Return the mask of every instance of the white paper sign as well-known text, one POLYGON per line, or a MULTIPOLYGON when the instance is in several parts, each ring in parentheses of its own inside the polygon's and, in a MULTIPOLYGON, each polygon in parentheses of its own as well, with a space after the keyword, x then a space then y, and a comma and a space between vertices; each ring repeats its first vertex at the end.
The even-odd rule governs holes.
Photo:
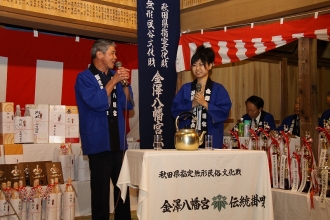
POLYGON ((281 189, 285 189, 285 166, 287 158, 286 155, 282 155, 281 157, 280 172, 280 187, 281 189))
POLYGON ((272 180, 273 188, 277 188, 279 187, 278 182, 278 167, 277 154, 273 154, 271 158, 272 168, 272 180))
POLYGON ((296 192, 298 191, 300 178, 299 177, 299 169, 298 162, 296 158, 293 158, 292 161, 291 165, 292 179, 292 190, 290 191, 296 192))
POLYGON ((304 158, 302 161, 301 170, 302 168, 302 179, 301 184, 298 190, 298 192, 302 192, 305 187, 307 179, 307 175, 308 169, 307 171, 308 167, 308 163, 307 159, 304 158))

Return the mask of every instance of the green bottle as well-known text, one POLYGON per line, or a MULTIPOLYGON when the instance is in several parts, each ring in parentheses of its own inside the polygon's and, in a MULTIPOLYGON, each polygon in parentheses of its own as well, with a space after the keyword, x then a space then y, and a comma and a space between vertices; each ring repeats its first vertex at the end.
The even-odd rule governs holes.
POLYGON ((238 129, 238 133, 239 137, 243 137, 244 135, 244 125, 243 118, 240 118, 238 129))

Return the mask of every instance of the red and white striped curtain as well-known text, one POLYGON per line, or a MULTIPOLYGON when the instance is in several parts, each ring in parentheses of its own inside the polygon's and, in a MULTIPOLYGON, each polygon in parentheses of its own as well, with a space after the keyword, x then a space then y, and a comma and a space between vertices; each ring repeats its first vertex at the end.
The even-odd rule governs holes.
MULTIPOLYGON (((0 102, 14 102, 14 105, 20 104, 23 109, 26 104, 43 104, 76 106, 74 87, 77 74, 88 67, 91 62, 91 58, 90 51, 94 40, 82 38, 79 39, 73 36, 69 36, 49 34, 39 32, 37 35, 32 31, 28 31, 4 28, 0 28, 0 102)), ((138 113, 138 64, 137 45, 116 43, 117 59, 121 61, 126 68, 131 69, 131 82, 134 93, 134 98, 137 104, 135 108, 138 113)), ((134 137, 138 139, 138 114, 134 114, 127 123, 127 130, 131 129, 136 130, 134 137)))
POLYGON ((197 46, 204 44, 205 45, 213 48, 216 54, 215 62, 215 66, 232 62, 236 62, 250 58, 254 56, 284 45, 303 37, 329 41, 330 37, 330 14, 319 16, 313 16, 313 17, 296 20, 287 21, 282 19, 270 24, 258 25, 253 23, 249 26, 238 28, 229 28, 216 31, 204 32, 183 34, 180 38, 177 54, 176 67, 176 71, 178 72, 190 69, 190 60, 197 46))

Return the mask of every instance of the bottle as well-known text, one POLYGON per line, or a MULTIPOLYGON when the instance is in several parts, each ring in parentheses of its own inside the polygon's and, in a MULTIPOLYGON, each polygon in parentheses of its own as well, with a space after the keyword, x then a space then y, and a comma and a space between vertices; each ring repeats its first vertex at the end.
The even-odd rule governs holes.
POLYGON ((250 130, 249 132, 250 126, 250 120, 244 120, 244 137, 250 137, 250 130))
POLYGON ((54 179, 50 179, 50 184, 47 186, 51 187, 51 191, 50 192, 51 194, 55 194, 56 193, 55 184, 55 180, 54 179))
POLYGON ((56 192, 55 186, 55 182, 53 178, 51 179, 50 180, 50 184, 47 186, 50 187, 50 192, 47 198, 46 205, 46 219, 49 220, 57 220, 57 208, 58 202, 57 196, 58 196, 56 192))
POLYGON ((26 104, 25 108, 24 117, 28 116, 32 116, 30 114, 29 108, 26 104))
POLYGON ((34 179, 33 186, 33 187, 35 190, 35 197, 33 198, 40 198, 41 194, 40 196, 39 183, 39 179, 34 179))
POLYGON ((29 202, 28 207, 28 215, 27 219, 30 220, 41 220, 42 218, 42 212, 41 193, 39 187, 39 183, 40 185, 39 179, 34 179, 33 186, 33 191, 32 189, 30 193, 34 193, 36 194, 32 195, 33 199, 29 202))
MULTIPOLYGON (((19 180, 18 185, 18 187, 20 190, 24 187, 23 182, 22 180, 19 180)), ((22 200, 25 198, 21 198, 22 200)), ((23 194, 22 196, 24 196, 23 194)))
POLYGON ((59 155, 67 155, 67 148, 65 143, 62 143, 60 147, 59 155))
POLYGON ((67 183, 65 187, 65 191, 63 197, 63 219, 68 220, 74 220, 75 218, 75 193, 72 185, 72 181, 71 178, 68 178, 67 183))
POLYGON ((61 188, 60 190, 59 182, 58 178, 55 178, 54 181, 54 192, 57 193, 61 193, 61 188))
POLYGON ((25 178, 25 185, 27 186, 31 186, 30 180, 30 176, 29 173, 30 173, 29 169, 29 165, 27 164, 24 170, 25 178))
POLYGON ((59 179, 56 177, 54 180, 54 190, 57 195, 57 220, 61 220, 61 213, 62 209, 61 211, 62 203, 62 194, 59 183, 59 179))
POLYGON ((16 109, 15 116, 20 117, 21 117, 21 114, 20 105, 16 105, 16 109))
POLYGON ((69 155, 73 154, 72 153, 72 147, 70 141, 67 145, 68 156, 69 155))
POLYGON ((18 185, 20 191, 21 199, 22 203, 21 201, 21 211, 22 215, 21 216, 21 220, 27 220, 27 191, 23 184, 23 181, 21 180, 19 180, 18 185))
POLYGON ((22 202, 20 198, 19 190, 18 186, 18 182, 14 182, 13 185, 13 187, 11 191, 11 197, 10 202, 11 204, 9 208, 10 212, 9 214, 11 214, 15 215, 16 212, 16 216, 7 219, 18 220, 22 219, 22 202))
MULTIPOLYGON (((0 208, 1 206, 0 212, 0 216, 3 216, 8 215, 9 209, 9 205, 6 198, 6 194, 5 193, 7 188, 6 183, 7 182, 2 182, 1 186, 0 199, 0 208)), ((6 218, 5 218, 4 219, 8 219, 6 218)), ((4 218, 0 218, 2 219, 4 218)))
POLYGON ((238 127, 238 133, 239 137, 243 137, 244 135, 244 125, 243 118, 240 118, 239 124, 238 127))
POLYGON ((67 183, 65 188, 65 192, 74 192, 72 185, 72 179, 70 178, 68 178, 67 183))
POLYGON ((1 187, 0 200, 6 200, 6 196, 5 191, 6 193, 7 186, 6 182, 2 182, 1 187))
POLYGON ((18 182, 14 182, 12 192, 12 197, 10 198, 15 199, 19 199, 20 198, 19 193, 18 182))
POLYGON ((6 191, 10 193, 8 193, 9 198, 11 198, 12 188, 11 181, 7 181, 7 186, 6 191))
POLYGON ((15 211, 14 213, 14 207, 12 205, 13 201, 12 196, 13 198, 13 192, 16 191, 12 188, 12 184, 11 181, 7 181, 7 186, 6 190, 8 194, 7 193, 8 197, 9 201, 10 199, 11 205, 9 205, 8 210, 8 215, 14 215, 15 211))

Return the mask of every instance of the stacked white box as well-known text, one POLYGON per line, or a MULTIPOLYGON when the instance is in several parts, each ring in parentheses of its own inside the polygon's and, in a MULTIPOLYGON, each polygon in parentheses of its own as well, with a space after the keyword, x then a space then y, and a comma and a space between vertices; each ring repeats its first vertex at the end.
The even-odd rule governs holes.
POLYGON ((49 125, 49 105, 47 104, 30 104, 26 106, 29 107, 29 111, 31 116, 33 120, 34 134, 34 143, 48 143, 48 139, 49 125))
POLYGON ((65 141, 65 106, 63 105, 50 105, 49 108, 49 143, 64 143, 65 141))
POLYGON ((23 156, 23 145, 21 144, 5 144, 4 147, 4 163, 7 164, 17 164, 24 161, 23 156))
POLYGON ((66 117, 65 124, 66 128, 65 141, 67 143, 78 143, 80 142, 79 135, 79 119, 78 110, 77 106, 66 106, 66 117))
POLYGON ((14 103, 12 102, 2 102, 4 103, 0 103, 0 145, 7 144, 13 144, 14 142, 14 103))
POLYGON ((34 143, 34 136, 33 125, 33 121, 31 116, 24 116, 22 117, 18 116, 14 116, 14 143, 34 143))

